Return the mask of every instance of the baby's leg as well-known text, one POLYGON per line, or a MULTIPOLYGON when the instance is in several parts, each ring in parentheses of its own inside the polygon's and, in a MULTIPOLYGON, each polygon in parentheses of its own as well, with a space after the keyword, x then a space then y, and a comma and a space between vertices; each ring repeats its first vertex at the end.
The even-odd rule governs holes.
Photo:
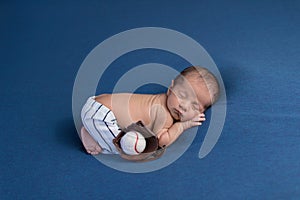
POLYGON ((87 152, 88 153, 94 155, 101 153, 102 150, 98 143, 94 140, 84 127, 82 127, 81 130, 81 138, 83 145, 85 148, 87 152))

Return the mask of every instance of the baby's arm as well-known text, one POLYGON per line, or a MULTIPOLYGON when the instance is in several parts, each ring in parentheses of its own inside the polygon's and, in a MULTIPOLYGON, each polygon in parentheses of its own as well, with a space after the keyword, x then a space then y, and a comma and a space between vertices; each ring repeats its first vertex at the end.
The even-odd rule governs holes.
POLYGON ((185 130, 190 128, 194 126, 198 126, 202 124, 203 121, 205 121, 205 116, 204 114, 200 114, 198 115, 192 119, 187 121, 179 122, 174 123, 169 129, 162 130, 158 135, 159 141, 159 145, 162 146, 168 146, 172 144, 185 130))

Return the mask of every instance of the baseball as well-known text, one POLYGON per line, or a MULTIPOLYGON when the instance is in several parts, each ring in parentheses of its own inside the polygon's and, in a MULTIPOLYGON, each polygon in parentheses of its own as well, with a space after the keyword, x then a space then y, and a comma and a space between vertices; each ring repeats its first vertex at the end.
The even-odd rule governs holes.
POLYGON ((122 149, 126 154, 131 155, 137 155, 144 151, 144 150, 146 146, 146 141, 142 134, 138 133, 140 132, 133 131, 129 131, 121 138, 120 143, 122 149))

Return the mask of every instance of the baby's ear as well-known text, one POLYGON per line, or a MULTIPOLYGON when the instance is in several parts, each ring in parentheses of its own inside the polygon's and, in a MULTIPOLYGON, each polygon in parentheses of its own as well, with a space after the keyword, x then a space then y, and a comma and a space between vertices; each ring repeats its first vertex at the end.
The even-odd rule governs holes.
POLYGON ((171 94, 170 93, 170 89, 172 89, 174 85, 174 80, 172 80, 171 84, 168 89, 167 91, 167 95, 171 94))

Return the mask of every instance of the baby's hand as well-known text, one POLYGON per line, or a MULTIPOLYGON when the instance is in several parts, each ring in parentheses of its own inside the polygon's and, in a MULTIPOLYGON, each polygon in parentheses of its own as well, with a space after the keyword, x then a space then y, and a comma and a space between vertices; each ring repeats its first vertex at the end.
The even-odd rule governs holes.
POLYGON ((202 122, 205 121, 205 114, 203 113, 198 114, 197 116, 190 120, 183 122, 182 121, 183 129, 185 130, 194 126, 198 126, 202 125, 202 122))

